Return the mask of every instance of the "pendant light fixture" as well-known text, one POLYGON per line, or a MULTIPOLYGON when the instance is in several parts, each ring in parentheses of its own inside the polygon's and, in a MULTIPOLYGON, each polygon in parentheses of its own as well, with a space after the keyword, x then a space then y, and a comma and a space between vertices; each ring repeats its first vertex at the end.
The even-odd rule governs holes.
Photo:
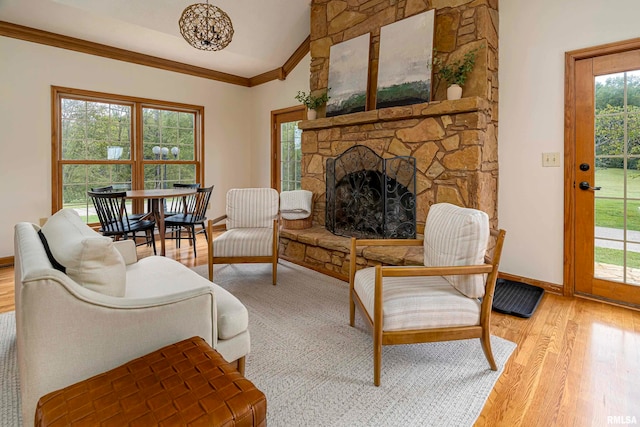
POLYGON ((207 3, 198 3, 188 6, 183 12, 179 20, 179 25, 180 31, 185 40, 192 46, 200 50, 215 51, 224 49, 232 40, 234 32, 231 20, 227 14, 219 8, 209 4, 208 0, 207 3))

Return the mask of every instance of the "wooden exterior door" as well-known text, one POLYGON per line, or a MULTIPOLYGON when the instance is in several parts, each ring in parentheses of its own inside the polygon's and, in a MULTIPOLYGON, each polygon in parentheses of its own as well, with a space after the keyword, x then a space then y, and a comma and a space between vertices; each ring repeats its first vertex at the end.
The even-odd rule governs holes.
POLYGON ((573 196, 573 260, 574 272, 573 289, 577 294, 640 307, 640 48, 621 52, 608 53, 578 59, 573 63, 574 79, 574 139, 570 189, 573 196))
POLYGON ((298 189, 301 176, 301 133, 297 127, 297 123, 304 119, 306 110, 304 106, 298 106, 280 110, 272 111, 271 115, 272 131, 271 160, 271 187, 279 191, 286 191, 298 189))

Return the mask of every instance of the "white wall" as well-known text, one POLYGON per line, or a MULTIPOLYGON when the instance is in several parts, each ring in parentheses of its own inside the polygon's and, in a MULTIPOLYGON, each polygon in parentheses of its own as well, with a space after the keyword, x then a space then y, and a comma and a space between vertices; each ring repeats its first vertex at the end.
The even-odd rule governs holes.
MULTIPOLYGON (((206 117, 206 184, 215 184, 212 214, 222 214, 226 189, 237 186, 268 186, 270 181, 270 111, 296 105, 294 97, 298 90, 309 91, 309 54, 284 81, 274 81, 252 88, 245 88, 0 37, 0 194, 3 206, 0 210, 0 257, 13 255, 13 223, 20 221, 36 221, 50 213, 50 85, 56 85, 204 105, 206 117)), ((500 163, 499 202, 499 223, 508 232, 501 267, 504 272, 558 284, 563 281, 563 168, 541 168, 541 152, 563 152, 564 78, 564 52, 640 36, 636 20, 640 7, 638 0, 536 0, 505 0, 500 2, 500 75, 499 148, 500 163)))
POLYGON ((252 182, 257 186, 270 186, 270 173, 271 127, 271 111, 299 105, 300 103, 294 99, 298 91, 309 92, 310 74, 310 55, 308 53, 284 81, 272 81, 252 88, 253 124, 252 134, 253 146, 252 154, 253 158, 252 182))
POLYGON ((251 89, 209 80, 12 39, 0 36, 0 206, 0 258, 13 255, 13 224, 22 221, 35 222, 51 214, 51 85, 200 105, 205 106, 205 185, 215 184, 210 215, 217 216, 223 213, 226 189, 236 186, 252 186, 251 130, 252 120, 250 113, 251 89))
POLYGON ((564 152, 564 52, 639 37, 638 17, 640 6, 639 0, 505 0, 500 2, 499 113, 499 224, 507 233, 500 271, 558 284, 563 282, 563 258, 564 184, 563 165, 559 168, 542 168, 541 163, 541 152, 564 152))

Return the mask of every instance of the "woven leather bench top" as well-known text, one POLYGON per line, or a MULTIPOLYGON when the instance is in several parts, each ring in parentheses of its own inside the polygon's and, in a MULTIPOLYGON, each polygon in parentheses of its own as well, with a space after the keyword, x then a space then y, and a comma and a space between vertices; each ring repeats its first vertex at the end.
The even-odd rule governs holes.
POLYGON ((163 348, 104 373, 48 394, 39 400, 36 410, 35 426, 249 426, 266 426, 266 396, 238 372, 233 365, 228 363, 200 337, 194 337, 163 348))

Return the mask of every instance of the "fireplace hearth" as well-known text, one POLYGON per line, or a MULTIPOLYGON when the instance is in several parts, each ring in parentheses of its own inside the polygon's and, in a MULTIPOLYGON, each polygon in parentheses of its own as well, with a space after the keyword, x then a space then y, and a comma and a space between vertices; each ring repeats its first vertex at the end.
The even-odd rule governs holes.
POLYGON ((328 158, 326 164, 326 206, 325 227, 334 234, 342 236, 364 238, 416 238, 416 159, 411 156, 398 156, 390 158, 382 158, 369 148, 362 145, 356 145, 335 158, 328 158))

